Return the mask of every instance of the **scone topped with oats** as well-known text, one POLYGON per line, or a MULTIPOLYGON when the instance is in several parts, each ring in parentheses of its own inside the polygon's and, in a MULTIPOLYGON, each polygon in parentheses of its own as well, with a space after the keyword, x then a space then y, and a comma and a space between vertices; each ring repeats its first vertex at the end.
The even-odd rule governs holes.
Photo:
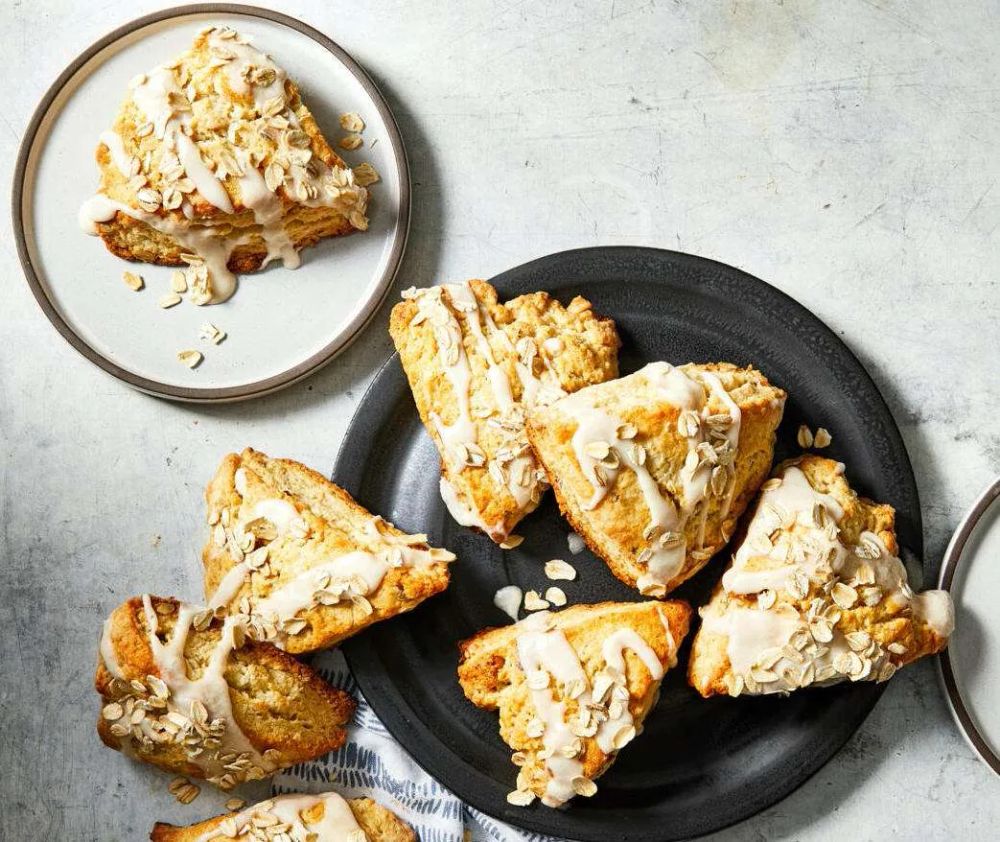
POLYGON ((703 695, 775 694, 844 681, 886 681, 902 665, 944 649, 954 625, 950 595, 941 590, 913 593, 898 554, 892 507, 860 498, 847 484, 842 463, 810 455, 783 463, 765 485, 744 537, 709 604, 701 609, 702 625, 694 641, 689 667, 689 681, 703 695))
POLYGON ((150 836, 151 842, 222 842, 233 839, 266 840, 273 842, 415 842, 417 836, 410 827, 389 810, 369 798, 346 799, 334 792, 312 794, 289 794, 276 796, 257 804, 186 827, 157 822, 150 836))
POLYGON ((211 534, 203 550, 206 598, 211 608, 244 618, 248 634, 296 654, 330 647, 371 625, 410 610, 447 587, 453 553, 427 545, 427 535, 408 535, 362 507, 348 493, 316 472, 292 460, 275 459, 248 448, 240 454, 227 454, 205 492, 211 534))
POLYGON ((782 417, 786 393, 770 384, 762 372, 726 363, 676 366, 657 361, 631 375, 585 389, 547 405, 528 409, 528 437, 552 484, 561 510, 576 531, 619 579, 648 596, 662 597, 702 568, 729 539, 742 512, 770 471, 776 430, 782 417))
POLYGON ((546 806, 559 807, 577 795, 589 797, 598 791, 594 780, 606 771, 621 750, 641 732, 643 721, 656 701, 664 673, 675 665, 677 649, 688 630, 690 610, 686 603, 649 601, 637 603, 607 603, 573 606, 557 613, 537 612, 513 625, 485 630, 460 645, 459 681, 467 698, 481 708, 499 711, 500 735, 513 750, 512 761, 519 769, 516 788, 508 796, 509 803, 525 807, 537 798, 546 806))
POLYGON ((168 771, 209 781, 225 791, 342 747, 355 703, 346 692, 329 686, 314 670, 272 645, 247 640, 245 620, 232 616, 217 618, 210 609, 146 594, 129 600, 114 610, 103 626, 95 686, 103 701, 97 731, 106 746, 168 771))
MULTIPOLYGON (((213 27, 199 33, 191 49, 171 61, 133 79, 111 130, 102 133, 96 155, 101 177, 98 193, 81 207, 80 220, 86 231, 100 236, 109 250, 124 259, 175 266, 187 265, 187 284, 197 305, 224 301, 235 291, 235 273, 254 271, 279 258, 289 269, 299 265, 299 250, 324 238, 367 229, 368 191, 326 141, 295 85, 280 66, 232 29, 213 27)), ((370 182, 370 167, 361 181, 370 182)))
POLYGON ((620 343, 613 322, 594 313, 589 301, 578 296, 565 307, 544 292, 523 295, 501 305, 494 287, 482 280, 405 291, 404 301, 394 307, 389 325, 422 420, 442 456, 440 491, 451 515, 460 524, 478 529, 502 545, 512 546, 517 540, 510 532, 523 517, 536 508, 548 484, 525 435, 525 413, 530 407, 546 405, 589 384, 602 382, 617 376, 617 353, 620 343))

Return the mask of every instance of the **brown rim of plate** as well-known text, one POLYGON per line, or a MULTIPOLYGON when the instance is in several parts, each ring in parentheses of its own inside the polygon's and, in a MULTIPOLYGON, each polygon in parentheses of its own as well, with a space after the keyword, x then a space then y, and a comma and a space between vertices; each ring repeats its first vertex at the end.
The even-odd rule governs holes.
MULTIPOLYGON (((983 515, 1000 497, 1000 476, 984 490, 960 523, 945 552, 938 586, 950 593, 961 557, 968 542, 983 515)), ((951 661, 950 651, 946 649, 938 659, 943 684, 955 718, 968 741, 994 772, 1000 775, 1000 758, 979 731, 960 694, 951 661)))
POLYGON ((119 27, 90 46, 64 70, 46 92, 33 114, 21 142, 14 172, 11 199, 11 213, 18 256, 35 299, 51 323, 78 352, 105 371, 140 391, 156 396, 194 403, 219 403, 239 401, 270 394, 308 377, 347 348, 371 321, 390 292, 401 262, 409 232, 411 190, 408 164, 399 128, 381 92, 365 70, 340 46, 318 30, 288 15, 254 6, 225 3, 203 3, 169 8, 143 16, 119 27), (280 374, 240 386, 200 388, 169 385, 134 374, 117 365, 94 349, 66 322, 49 297, 46 285, 36 272, 28 251, 24 228, 24 188, 28 162, 40 127, 54 101, 66 85, 89 60, 119 40, 145 27, 171 19, 198 15, 232 15, 263 19, 287 26, 314 40, 337 58, 360 83, 373 102, 387 129, 400 182, 399 210, 393 247, 370 307, 356 316, 337 339, 297 365, 280 374))

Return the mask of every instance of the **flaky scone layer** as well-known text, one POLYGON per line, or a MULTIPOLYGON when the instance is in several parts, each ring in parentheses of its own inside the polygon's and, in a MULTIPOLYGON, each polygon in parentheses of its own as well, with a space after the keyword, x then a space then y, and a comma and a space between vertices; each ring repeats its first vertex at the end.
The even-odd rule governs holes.
POLYGON ((233 814, 222 815, 184 828, 160 822, 155 825, 150 836, 151 842, 223 842, 230 839, 271 839, 276 832, 290 833, 292 842, 313 838, 318 842, 329 840, 344 840, 348 842, 416 842, 416 835, 410 827, 393 813, 369 798, 357 798, 346 800, 333 792, 314 795, 285 795, 272 798, 233 814))
POLYGON ((640 732, 644 718, 655 703, 663 674, 676 663, 676 651, 688 629, 690 610, 685 602, 635 602, 572 606, 557 613, 540 612, 510 626, 485 630, 460 644, 459 680, 466 697, 479 707, 499 711, 501 737, 514 751, 512 760, 519 768, 516 790, 507 798, 512 804, 527 805, 535 796, 549 806, 558 806, 576 795, 592 796, 597 791, 593 781, 611 765, 620 750, 640 732))
POLYGON ((578 296, 566 307, 543 292, 524 295, 500 305, 495 288, 482 280, 408 291, 392 311, 389 329, 405 369, 420 416, 442 456, 442 494, 452 515, 460 523, 481 530, 499 543, 505 542, 517 522, 536 507, 548 484, 528 444, 524 427, 525 408, 545 404, 592 383, 602 382, 617 375, 617 353, 620 343, 612 320, 595 315, 588 301, 578 296))
POLYGON ((203 551, 206 597, 212 605, 246 617, 250 634, 257 639, 271 640, 290 652, 303 653, 331 646, 373 624, 410 610, 447 587, 452 553, 427 546, 425 535, 409 536, 365 509, 345 491, 316 472, 292 460, 274 459, 247 447, 241 454, 227 455, 205 491, 211 533, 203 551))
POLYGON ((225 789, 340 748, 356 704, 349 695, 328 685, 310 668, 269 644, 245 641, 240 624, 232 618, 216 619, 208 610, 157 597, 135 597, 118 607, 105 623, 95 684, 103 702, 97 730, 104 744, 169 771, 208 780, 225 789))
POLYGON ((719 583, 708 605, 699 610, 703 621, 693 645, 688 680, 702 695, 787 693, 799 688, 848 680, 888 680, 899 667, 944 648, 954 624, 950 598, 943 590, 915 594, 908 585, 906 569, 897 557, 893 507, 862 498, 849 487, 842 464, 810 454, 781 464, 765 486, 731 564, 719 583))
POLYGON ((554 489, 560 508, 575 530, 620 580, 651 596, 663 596, 695 573, 729 540, 737 520, 770 470, 776 429, 782 417, 785 395, 754 368, 742 369, 727 363, 676 366, 655 362, 629 376, 587 388, 547 406, 532 408, 528 414, 528 435, 554 489))

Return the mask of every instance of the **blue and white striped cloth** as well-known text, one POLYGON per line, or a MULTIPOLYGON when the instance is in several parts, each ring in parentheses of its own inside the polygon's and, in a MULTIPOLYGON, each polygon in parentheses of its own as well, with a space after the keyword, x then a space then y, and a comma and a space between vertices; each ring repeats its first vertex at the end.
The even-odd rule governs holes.
POLYGON ((346 690, 358 701, 358 707, 345 744, 339 751, 311 762, 296 765, 274 777, 273 793, 336 790, 347 798, 368 796, 397 814, 413 827, 422 842, 555 842, 545 837, 516 830, 469 807, 425 773, 390 735, 361 694, 342 655, 336 650, 315 656, 312 664, 332 685, 346 690))

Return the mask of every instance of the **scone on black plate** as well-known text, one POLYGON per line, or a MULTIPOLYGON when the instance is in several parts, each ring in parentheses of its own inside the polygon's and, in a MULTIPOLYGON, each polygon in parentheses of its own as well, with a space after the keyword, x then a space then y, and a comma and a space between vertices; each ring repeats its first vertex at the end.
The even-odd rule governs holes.
POLYGON ((548 485, 527 440, 524 423, 525 410, 533 406, 543 406, 582 387, 616 377, 619 340, 612 320, 596 316, 587 300, 577 296, 566 308, 543 291, 522 296, 500 305, 495 288, 482 280, 407 291, 392 312, 389 329, 407 375, 421 419, 441 453, 441 494, 452 516, 460 523, 480 530, 503 545, 519 520, 536 508, 548 485))
POLYGON ((410 610, 447 587, 453 553, 428 546, 426 535, 407 535, 358 504, 347 492, 299 462, 272 458, 248 448, 240 454, 227 454, 206 490, 210 536, 203 550, 206 598, 212 607, 243 616, 252 639, 270 641, 291 653, 304 653, 331 646, 373 624, 410 610))
POLYGON ((105 745, 171 772, 204 779, 224 789, 271 775, 276 771, 318 757, 342 746, 356 704, 347 693, 329 686, 314 670, 269 644, 246 641, 243 621, 236 617, 215 618, 210 609, 143 594, 120 605, 105 622, 95 683, 103 702, 97 730, 105 745))
POLYGON ((196 304, 224 301, 235 290, 235 272, 252 272, 279 258, 290 269, 299 264, 299 250, 324 238, 367 229, 368 191, 326 141, 295 85, 279 65, 230 28, 211 28, 199 33, 189 51, 133 80, 112 128, 101 135, 96 155, 101 177, 98 193, 82 207, 79 218, 86 231, 100 236, 109 250, 124 259, 176 266, 188 265, 186 283, 196 304))
POLYGON ((410 827, 393 813, 369 798, 346 799, 334 792, 316 794, 298 794, 280 795, 238 811, 184 827, 161 823, 155 825, 150 836, 151 842, 222 842, 233 839, 262 839, 300 842, 416 842, 416 835, 410 827))
POLYGON ((501 738, 513 749, 512 762, 519 767, 516 789, 507 797, 511 804, 525 806, 538 797, 546 806, 558 807, 577 795, 592 796, 596 791, 594 780, 610 767, 620 750, 641 732, 643 720, 656 702, 663 673, 675 665, 677 649, 688 630, 690 609, 685 602, 640 602, 576 605, 556 613, 538 612, 510 626, 485 630, 460 644, 459 680, 466 697, 479 707, 499 712, 501 738))
POLYGON ((810 455, 783 463, 767 482, 731 562, 708 605, 700 609, 702 625, 694 641, 689 667, 689 681, 703 696, 786 693, 801 688, 845 681, 886 681, 901 666, 945 648, 954 625, 951 597, 939 589, 915 594, 908 585, 906 569, 898 557, 893 507, 860 498, 845 480, 843 464, 810 455))
POLYGON ((699 570, 731 538, 736 522, 770 471, 776 430, 782 417, 786 394, 753 368, 742 369, 727 363, 675 366, 657 361, 631 375, 587 388, 545 406, 532 406, 527 415, 528 437, 548 476, 562 512, 593 552, 603 559, 617 577, 645 595, 662 597, 699 570))

